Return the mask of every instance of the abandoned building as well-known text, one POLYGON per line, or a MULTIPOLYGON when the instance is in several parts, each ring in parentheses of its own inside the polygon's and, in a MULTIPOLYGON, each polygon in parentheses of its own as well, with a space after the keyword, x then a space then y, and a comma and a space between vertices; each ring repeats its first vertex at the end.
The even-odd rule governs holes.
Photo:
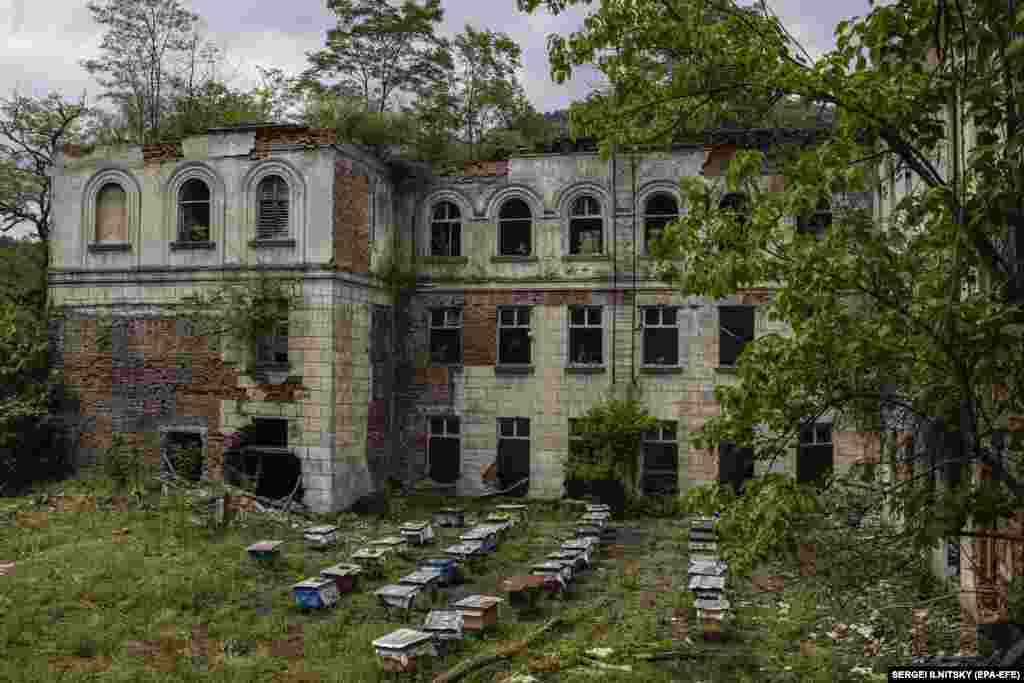
MULTIPOLYGON (((427 477, 461 496, 506 489, 537 498, 562 496, 575 419, 607 397, 634 394, 662 424, 645 437, 640 457, 643 490, 672 493, 715 479, 737 483, 754 472, 750 454, 724 443, 715 454, 690 447, 686 436, 718 412, 713 388, 734 380, 733 366, 746 341, 773 328, 759 307, 771 292, 756 289, 719 302, 684 296, 655 276, 647 245, 686 207, 678 185, 682 176, 718 176, 740 141, 728 138, 662 152, 600 157, 591 149, 563 149, 468 165, 458 176, 436 177, 412 164, 378 158, 335 139, 334 133, 287 125, 255 125, 215 130, 174 143, 99 149, 68 148, 58 159, 53 178, 54 220, 50 294, 60 313, 53 323, 53 345, 67 385, 77 393, 83 458, 109 446, 115 433, 159 463, 187 444, 201 449, 205 477, 249 475, 265 495, 284 496, 300 482, 303 501, 317 512, 343 509, 390 477, 409 482, 427 477), (245 348, 200 335, 182 312, 183 297, 248 282, 260 273, 299 281, 302 301, 289 311, 287 329, 268 331, 245 348), (225 454, 242 428, 250 429, 246 449, 226 467, 225 454)), ((877 454, 877 441, 823 422, 806 431, 786 468, 802 479, 877 454)), ((807 229, 828 223, 826 205, 807 229)), ((784 181, 766 170, 765 186, 784 181)))

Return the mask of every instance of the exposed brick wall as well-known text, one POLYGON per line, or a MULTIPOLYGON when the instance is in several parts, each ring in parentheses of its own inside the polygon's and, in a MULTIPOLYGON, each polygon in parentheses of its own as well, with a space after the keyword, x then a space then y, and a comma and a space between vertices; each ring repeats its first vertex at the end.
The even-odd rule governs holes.
POLYGON ((300 145, 310 147, 328 146, 335 143, 337 138, 336 134, 333 130, 325 129, 317 129, 305 127, 293 128, 266 127, 256 129, 255 143, 251 158, 256 159, 263 159, 269 156, 274 146, 281 145, 300 145))
POLYGON ((833 434, 834 456, 835 465, 842 467, 863 463, 880 463, 881 448, 879 435, 861 432, 845 431, 839 431, 833 434))
POLYGON ((335 165, 335 174, 333 190, 334 212, 333 218, 334 260, 337 270, 368 275, 370 262, 369 223, 368 209, 369 195, 369 181, 367 177, 355 171, 350 160, 338 160, 335 165))
POLYGON ((184 158, 183 148, 180 141, 174 142, 167 142, 147 144, 143 146, 143 159, 145 164, 157 164, 179 160, 184 158))
POLYGON ((702 168, 703 175, 707 177, 717 177, 723 175, 728 164, 735 155, 738 149, 737 145, 731 145, 727 144, 715 146, 705 148, 705 161, 702 168))

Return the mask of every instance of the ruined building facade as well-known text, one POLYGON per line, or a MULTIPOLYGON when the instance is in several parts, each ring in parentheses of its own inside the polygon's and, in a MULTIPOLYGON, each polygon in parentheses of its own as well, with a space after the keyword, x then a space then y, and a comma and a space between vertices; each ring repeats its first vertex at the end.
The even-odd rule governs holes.
MULTIPOLYGON (((391 477, 409 482, 428 476, 463 496, 509 487, 532 497, 560 497, 574 420, 608 396, 635 395, 661 423, 642 443, 641 483, 647 491, 677 491, 718 478, 736 481, 752 472, 747 455, 726 445, 710 453, 689 446, 687 436, 718 411, 713 388, 734 379, 731 367, 746 340, 773 329, 760 307, 771 291, 749 291, 719 302, 685 296, 655 276, 646 246, 686 204, 678 189, 680 177, 718 175, 734 147, 701 145, 603 160, 593 151, 525 155, 468 166, 460 176, 436 177, 405 163, 386 162, 334 139, 333 133, 292 126, 255 126, 213 130, 177 143, 89 150, 67 148, 54 169, 54 228, 49 288, 58 311, 51 339, 67 385, 78 397, 83 458, 100 453, 117 433, 156 463, 182 443, 202 447, 205 475, 216 479, 244 469, 267 495, 286 494, 299 473, 303 500, 315 511, 341 510, 391 477), (290 310, 287 328, 240 345, 201 335, 182 312, 181 300, 190 294, 215 292, 261 274, 297 278, 302 301, 290 310), (259 427, 240 461, 224 459, 235 432, 252 423, 259 427)), ((873 455, 873 440, 821 424, 806 433, 787 468, 802 478, 873 455)), ((783 179, 765 174, 767 187, 783 179)))

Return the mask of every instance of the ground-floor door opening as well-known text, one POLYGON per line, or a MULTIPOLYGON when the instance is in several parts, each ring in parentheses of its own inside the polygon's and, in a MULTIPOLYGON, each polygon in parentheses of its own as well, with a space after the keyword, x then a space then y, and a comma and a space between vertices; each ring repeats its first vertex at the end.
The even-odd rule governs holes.
POLYGON ((524 496, 529 492, 530 469, 530 422, 528 418, 498 418, 497 476, 499 485, 502 490, 508 490, 508 495, 524 496))

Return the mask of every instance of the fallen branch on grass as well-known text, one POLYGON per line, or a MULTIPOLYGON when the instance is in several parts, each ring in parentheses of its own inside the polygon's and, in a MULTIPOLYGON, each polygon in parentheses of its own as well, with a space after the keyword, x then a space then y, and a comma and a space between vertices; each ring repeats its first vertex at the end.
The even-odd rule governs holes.
POLYGON ((540 628, 529 635, 525 640, 520 642, 515 648, 500 648, 493 651, 462 662, 451 669, 434 677, 433 683, 452 683, 459 680, 474 671, 507 657, 513 656, 524 650, 546 633, 563 622, 562 617, 556 616, 549 620, 540 628))

